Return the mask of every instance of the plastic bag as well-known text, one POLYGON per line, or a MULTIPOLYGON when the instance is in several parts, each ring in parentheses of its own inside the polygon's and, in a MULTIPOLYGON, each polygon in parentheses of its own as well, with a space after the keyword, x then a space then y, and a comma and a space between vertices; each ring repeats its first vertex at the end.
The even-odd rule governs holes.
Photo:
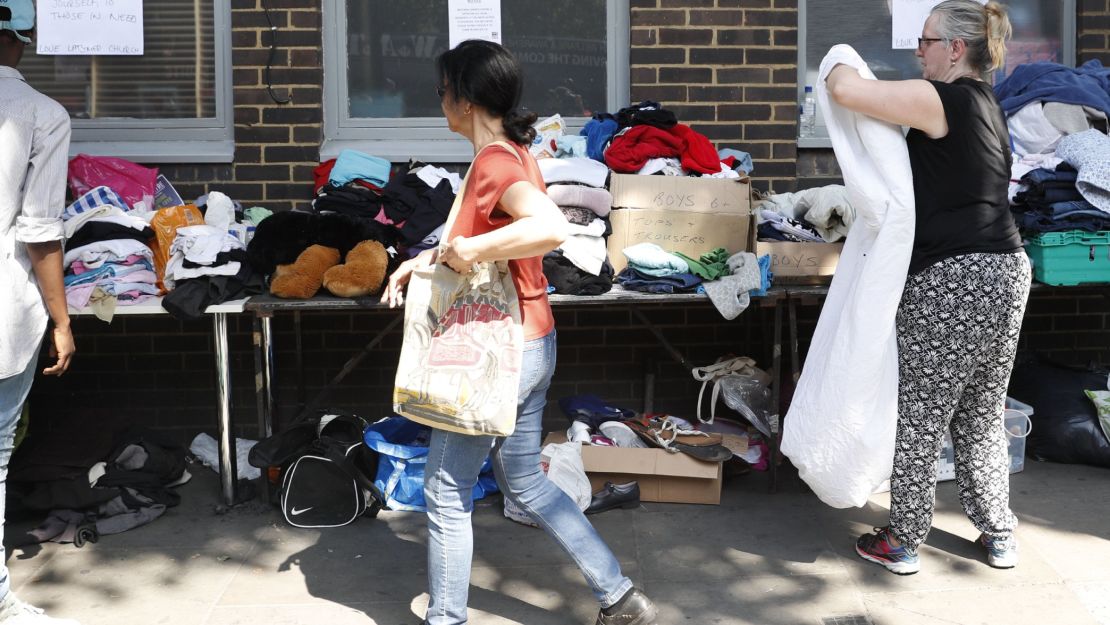
POLYGON ((746 357, 723 357, 712 365, 694 368, 691 373, 695 379, 703 382, 699 395, 697 409, 697 418, 704 423, 714 422, 716 404, 719 396, 723 395, 726 405, 740 414, 755 426, 764 436, 771 436, 771 395, 769 387, 771 379, 768 374, 755 366, 755 361, 746 357), (703 400, 706 387, 712 385, 709 401, 709 417, 703 415, 703 400))
MULTIPOLYGON (((431 431, 428 427, 398 416, 383 419, 369 426, 364 434, 364 443, 379 454, 378 466, 374 483, 385 506, 392 510, 427 511, 423 489, 425 468, 429 451, 427 441, 431 431)), ((498 490, 491 463, 487 457, 480 471, 478 480, 472 491, 472 500, 478 500, 498 490)))
POLYGON ((68 176, 69 184, 74 197, 80 197, 97 186, 108 186, 135 210, 141 212, 151 211, 154 206, 154 194, 159 170, 141 166, 120 158, 79 154, 69 161, 68 176))
POLYGON ((1087 464, 1110 468, 1110 441, 1102 430, 1096 407, 1084 392, 1088 389, 1101 388, 1107 384, 1107 371, 1061 365, 1041 358, 1023 358, 1015 367, 1011 377, 1009 394, 1014 398, 1033 407, 1032 430, 1026 440, 1027 454, 1040 461, 1087 464))
POLYGON ((196 207, 191 204, 157 210, 151 220, 151 227, 155 233, 155 239, 151 247, 153 254, 158 287, 164 294, 167 290, 164 283, 165 270, 169 259, 171 246, 176 236, 177 228, 204 224, 204 217, 196 207))
POLYGON ((558 139, 564 134, 566 126, 563 120, 559 114, 555 114, 534 124, 536 135, 529 150, 534 158, 554 158, 558 151, 558 139))
MULTIPOLYGON (((581 511, 589 506, 592 499, 592 488, 585 471, 581 456, 581 444, 568 442, 548 445, 541 452, 542 466, 548 478, 574 501, 581 511)), ((536 524, 527 513, 506 497, 504 501, 504 517, 525 525, 536 527, 536 524)))

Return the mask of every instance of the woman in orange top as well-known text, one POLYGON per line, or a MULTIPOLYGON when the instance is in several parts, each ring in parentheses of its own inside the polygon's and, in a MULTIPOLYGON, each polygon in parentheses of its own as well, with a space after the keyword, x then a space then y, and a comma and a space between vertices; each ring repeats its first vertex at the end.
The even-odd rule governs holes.
POLYGON ((517 60, 497 43, 469 40, 437 58, 438 91, 449 128, 472 142, 476 151, 458 216, 438 258, 431 249, 402 264, 389 280, 383 299, 392 307, 403 303, 401 292, 415 268, 442 261, 458 272, 468 272, 475 262, 507 259, 520 303, 525 342, 523 355, 516 428, 510 437, 472 436, 433 429, 425 475, 425 489, 429 534, 428 562, 430 603, 425 618, 428 625, 459 625, 467 622, 467 601, 472 554, 471 493, 486 457, 490 455, 501 492, 548 532, 577 564, 602 607, 597 624, 652 625, 658 613, 653 603, 622 574, 619 562, 574 502, 545 476, 539 464, 542 415, 555 364, 556 336, 542 268, 542 256, 563 243, 568 227, 558 207, 548 198, 539 168, 525 146, 533 142, 536 114, 517 111, 524 83, 517 60))

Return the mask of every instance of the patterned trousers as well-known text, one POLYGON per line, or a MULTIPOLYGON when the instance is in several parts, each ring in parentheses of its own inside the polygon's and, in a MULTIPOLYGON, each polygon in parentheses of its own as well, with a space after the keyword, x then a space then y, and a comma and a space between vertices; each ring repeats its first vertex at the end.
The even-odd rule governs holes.
POLYGON ((936 468, 945 430, 951 432, 955 450, 956 479, 961 503, 973 526, 991 537, 1007 537, 1018 523, 1009 506, 1009 464, 1003 420, 1004 403, 1031 281, 1031 269, 1025 253, 1008 254, 975 253, 946 259, 908 278, 897 315, 899 362, 899 406, 896 447, 891 483, 890 529, 904 545, 914 551, 924 542, 932 524, 937 475, 936 468))

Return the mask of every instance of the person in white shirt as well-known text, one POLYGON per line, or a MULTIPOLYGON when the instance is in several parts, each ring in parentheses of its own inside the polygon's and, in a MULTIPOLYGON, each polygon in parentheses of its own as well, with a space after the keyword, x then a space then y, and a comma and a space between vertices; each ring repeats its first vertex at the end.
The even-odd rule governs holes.
MULTIPOLYGON (((63 213, 70 132, 70 117, 61 105, 30 87, 16 69, 31 38, 34 25, 33 0, 0 0, 0 295, 0 410, 0 522, 3 517, 8 463, 13 450, 15 429, 34 378, 41 341, 51 319, 50 350, 56 361, 42 371, 47 375, 61 375, 67 370, 75 350, 63 285, 63 213)), ((0 546, 0 625, 76 625, 75 621, 47 617, 41 610, 19 600, 10 589, 10 582, 2 546, 0 546)))

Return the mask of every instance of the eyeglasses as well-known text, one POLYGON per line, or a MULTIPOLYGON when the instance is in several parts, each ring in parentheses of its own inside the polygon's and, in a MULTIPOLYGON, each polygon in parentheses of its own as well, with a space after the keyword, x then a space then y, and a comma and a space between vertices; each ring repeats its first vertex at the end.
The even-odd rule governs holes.
POLYGON ((444 97, 447 91, 447 88, 443 86, 437 86, 435 89, 437 96, 441 99, 444 97))
POLYGON ((944 41, 944 38, 934 38, 918 37, 918 49, 923 49, 927 47, 927 45, 935 42, 944 41))

